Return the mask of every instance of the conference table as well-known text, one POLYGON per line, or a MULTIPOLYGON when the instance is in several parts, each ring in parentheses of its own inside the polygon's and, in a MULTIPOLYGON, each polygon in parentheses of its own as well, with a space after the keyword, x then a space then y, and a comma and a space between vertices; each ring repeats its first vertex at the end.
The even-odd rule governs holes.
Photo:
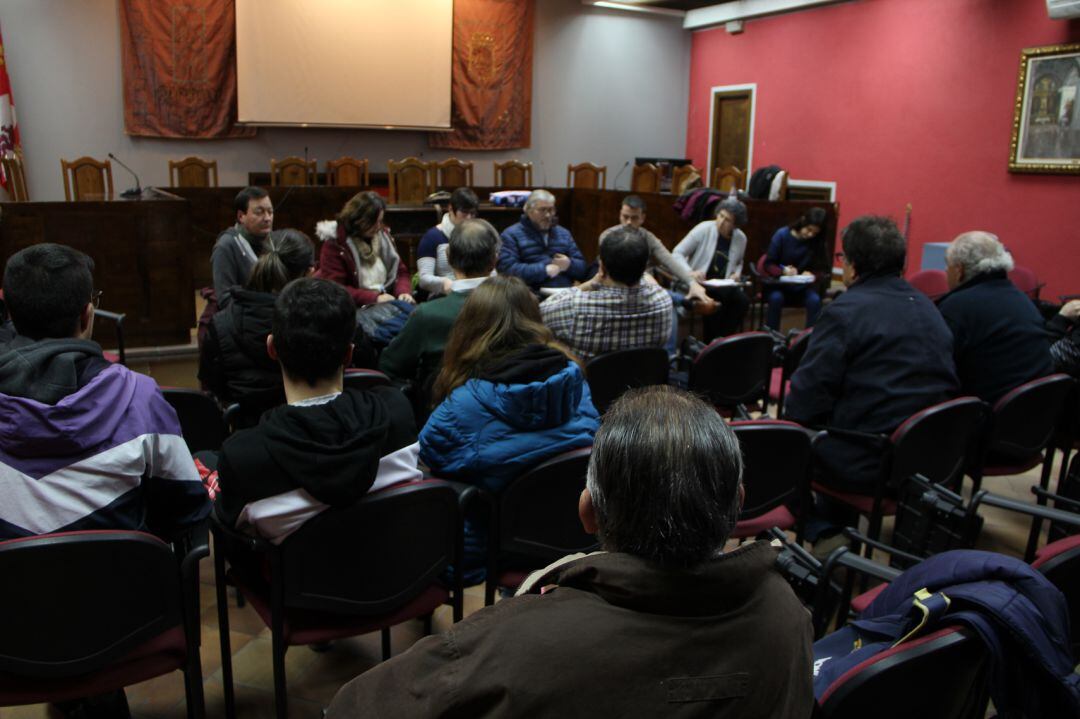
MULTIPOLYGON (((139 198, 102 201, 0 203, 0 273, 9 255, 36 242, 57 242, 75 247, 95 259, 95 286, 103 291, 102 307, 126 314, 125 331, 129 347, 188 344, 195 321, 195 291, 211 284, 210 254, 219 232, 235 223, 233 200, 241 187, 146 189, 139 198)), ((603 230, 617 223, 624 191, 575 188, 552 188, 560 223, 569 229, 588 261, 597 256, 597 239, 603 230)), ((837 204, 820 202, 748 200, 749 221, 743 229, 748 239, 746 262, 752 265, 765 250, 773 233, 815 205, 826 209, 827 218, 813 266, 828 270, 835 249, 837 204)), ((365 188, 330 186, 267 187, 275 207, 275 229, 296 228, 314 238, 316 222, 334 218, 348 199, 365 188)), ((416 248, 422 234, 440 220, 439 210, 428 204, 389 205, 385 216, 401 255, 415 271, 416 248)), ((695 224, 673 208, 676 197, 665 193, 637 193, 646 204, 646 226, 671 249, 695 224)), ((518 221, 521 209, 494 206, 484 201, 490 193, 503 188, 476 187, 482 202, 478 215, 501 230, 518 221)))

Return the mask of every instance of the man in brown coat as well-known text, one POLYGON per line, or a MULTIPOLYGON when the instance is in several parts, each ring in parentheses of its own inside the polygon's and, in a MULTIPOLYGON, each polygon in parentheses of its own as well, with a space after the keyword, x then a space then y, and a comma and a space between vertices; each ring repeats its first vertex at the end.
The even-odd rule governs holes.
POLYGON ((475 613, 442 635, 425 638, 405 653, 366 672, 341 689, 330 707, 328 717, 489 717, 548 716, 805 718, 813 708, 810 616, 775 569, 776 549, 761 541, 724 553, 723 548, 737 518, 743 494, 738 441, 714 409, 688 394, 665 386, 629 392, 609 410, 596 437, 586 486, 578 506, 585 530, 599 534, 605 552, 565 559, 531 576, 515 597, 475 613))

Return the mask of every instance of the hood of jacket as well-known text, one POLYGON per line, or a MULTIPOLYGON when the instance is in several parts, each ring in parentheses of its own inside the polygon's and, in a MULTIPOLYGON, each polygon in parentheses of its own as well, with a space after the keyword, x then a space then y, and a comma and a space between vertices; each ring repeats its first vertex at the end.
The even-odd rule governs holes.
POLYGON ((264 415, 259 428, 265 440, 265 447, 275 464, 317 500, 331 506, 354 502, 364 495, 375 479, 384 444, 389 430, 390 418, 384 402, 375 393, 346 390, 329 403, 312 406, 281 406, 264 415))
POLYGON ((277 373, 279 364, 269 357, 266 348, 266 337, 271 331, 276 294, 253 291, 241 288, 234 288, 232 292, 232 301, 225 311, 229 314, 232 338, 243 355, 257 367, 277 373))
POLYGON ((561 426, 573 418, 581 401, 585 379, 580 368, 559 351, 540 345, 531 345, 486 369, 479 378, 468 381, 465 387, 491 414, 510 426, 523 430, 533 430, 561 426))
POLYGON ((135 431, 129 417, 148 392, 155 391, 152 381, 139 382, 139 375, 119 365, 111 365, 101 355, 101 348, 89 340, 69 339, 33 341, 20 337, 6 345, 0 356, 0 451, 22 458, 42 458, 79 455, 115 442, 135 431))

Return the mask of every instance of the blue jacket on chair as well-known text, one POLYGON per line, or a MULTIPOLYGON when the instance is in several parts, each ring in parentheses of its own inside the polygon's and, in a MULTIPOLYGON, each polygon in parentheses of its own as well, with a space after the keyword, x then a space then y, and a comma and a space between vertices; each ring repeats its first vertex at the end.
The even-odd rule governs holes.
POLYGON ((520 221, 503 231, 498 267, 500 273, 518 276, 535 291, 542 287, 570 287, 573 281, 586 279, 588 267, 585 259, 567 229, 558 225, 553 225, 545 236, 523 213, 520 221), (569 268, 553 278, 548 276, 546 267, 557 252, 566 255, 572 261, 569 268))

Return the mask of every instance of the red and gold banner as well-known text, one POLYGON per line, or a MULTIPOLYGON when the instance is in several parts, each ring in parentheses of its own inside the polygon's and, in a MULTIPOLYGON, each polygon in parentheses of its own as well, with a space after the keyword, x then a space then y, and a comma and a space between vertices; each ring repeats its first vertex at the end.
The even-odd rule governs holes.
POLYGON ((480 150, 527 148, 531 140, 531 105, 534 20, 534 0, 454 0, 452 76, 452 131, 429 134, 429 145, 434 148, 480 150))
POLYGON ((130 135, 155 137, 190 138, 252 137, 255 129, 235 126, 237 93, 235 41, 235 0, 121 0, 119 5, 123 72, 125 130, 130 135))

